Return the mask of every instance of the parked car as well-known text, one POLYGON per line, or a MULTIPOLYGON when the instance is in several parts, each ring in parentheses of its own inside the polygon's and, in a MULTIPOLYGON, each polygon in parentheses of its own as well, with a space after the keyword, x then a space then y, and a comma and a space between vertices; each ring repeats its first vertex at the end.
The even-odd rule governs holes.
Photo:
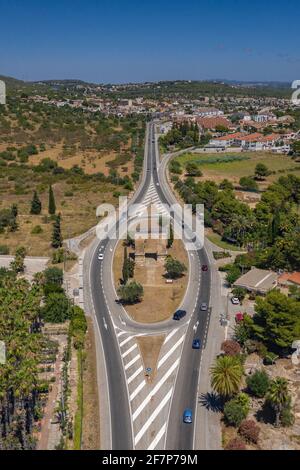
POLYGON ((236 297, 232 297, 231 300, 232 304, 235 305, 240 305, 240 302, 238 298, 236 297))
POLYGON ((187 312, 184 310, 178 310, 174 313, 173 320, 178 321, 185 317, 187 312))
POLYGON ((186 424, 191 424, 192 422, 192 410, 190 409, 185 409, 184 411, 183 418, 183 422, 186 424))
POLYGON ((196 350, 199 350, 201 347, 201 343, 200 339, 194 339, 193 341, 192 348, 196 350))

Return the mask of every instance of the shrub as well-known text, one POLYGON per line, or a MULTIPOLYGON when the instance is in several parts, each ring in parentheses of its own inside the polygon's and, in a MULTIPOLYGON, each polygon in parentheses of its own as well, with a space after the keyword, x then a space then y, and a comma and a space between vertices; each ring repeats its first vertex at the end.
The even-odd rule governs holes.
POLYGON ((43 233, 43 230, 41 226, 39 225, 38 225, 34 227, 33 228, 31 232, 31 234, 35 235, 43 233))
POLYGON ((247 440, 245 441, 251 442, 255 444, 257 444, 260 432, 260 428, 256 423, 255 421, 251 420, 243 420, 240 426, 239 431, 240 435, 244 438, 247 440))
POLYGON ((227 445, 226 444, 225 450, 246 450, 246 447, 245 443, 241 438, 237 437, 235 438, 230 440, 227 445))
POLYGON ((232 425, 236 427, 240 426, 243 420, 245 420, 249 412, 250 404, 249 398, 246 394, 242 393, 235 398, 227 402, 224 408, 224 415, 225 419, 229 425, 232 425))
POLYGON ((291 408, 291 405, 289 404, 285 407, 284 407, 280 414, 280 422, 283 427, 289 427, 293 425, 295 421, 295 418, 291 408))
POLYGON ((6 245, 0 245, 0 255, 8 255, 9 253, 9 247, 6 245))
POLYGON ((264 370, 260 370, 262 371, 257 371, 252 375, 247 377, 246 381, 249 391, 255 396, 259 398, 263 398, 266 394, 268 390, 270 384, 270 380, 267 374, 264 370))
POLYGON ((223 342, 221 348, 224 353, 229 356, 235 356, 241 353, 241 348, 239 344, 235 341, 231 340, 228 340, 223 342))

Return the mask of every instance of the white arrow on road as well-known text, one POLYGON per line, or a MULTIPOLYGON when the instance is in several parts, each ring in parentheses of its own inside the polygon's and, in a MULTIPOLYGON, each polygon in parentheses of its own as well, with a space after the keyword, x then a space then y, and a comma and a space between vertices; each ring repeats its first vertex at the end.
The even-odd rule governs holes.
POLYGON ((122 325, 125 326, 126 326, 126 322, 122 320, 121 315, 119 315, 119 319, 122 325))
POLYGON ((103 316, 103 321, 105 329, 107 330, 108 329, 108 325, 107 324, 104 317, 103 316))
POLYGON ((199 321, 194 325, 193 329, 196 333, 197 330, 199 325, 199 321))

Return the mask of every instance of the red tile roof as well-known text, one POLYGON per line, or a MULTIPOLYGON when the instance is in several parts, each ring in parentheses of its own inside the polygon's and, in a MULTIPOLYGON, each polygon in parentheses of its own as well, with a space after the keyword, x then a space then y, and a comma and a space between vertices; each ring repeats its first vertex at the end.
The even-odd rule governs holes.
POLYGON ((285 273, 279 277, 278 281, 280 284, 284 284, 287 282, 289 282, 300 285, 300 272, 295 272, 291 273, 285 273))

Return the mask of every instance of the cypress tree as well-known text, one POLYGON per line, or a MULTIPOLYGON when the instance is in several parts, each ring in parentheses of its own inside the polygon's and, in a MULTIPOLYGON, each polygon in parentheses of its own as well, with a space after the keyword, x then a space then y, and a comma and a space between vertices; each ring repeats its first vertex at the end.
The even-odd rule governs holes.
POLYGON ((40 200, 36 191, 34 191, 33 197, 31 203, 31 209, 30 213, 33 215, 38 215, 41 213, 42 205, 40 200))
POLYGON ((56 215, 55 221, 53 225, 52 242, 52 247, 55 248, 60 248, 62 245, 61 225, 61 218, 60 213, 57 217, 56 215))
POLYGON ((49 187, 49 206, 48 211, 50 215, 54 215, 56 211, 56 207, 54 195, 53 190, 51 184, 49 187))
POLYGON ((125 286, 128 281, 129 277, 128 265, 127 260, 128 256, 127 251, 127 247, 124 247, 124 258, 123 262, 122 275, 123 283, 125 286))

